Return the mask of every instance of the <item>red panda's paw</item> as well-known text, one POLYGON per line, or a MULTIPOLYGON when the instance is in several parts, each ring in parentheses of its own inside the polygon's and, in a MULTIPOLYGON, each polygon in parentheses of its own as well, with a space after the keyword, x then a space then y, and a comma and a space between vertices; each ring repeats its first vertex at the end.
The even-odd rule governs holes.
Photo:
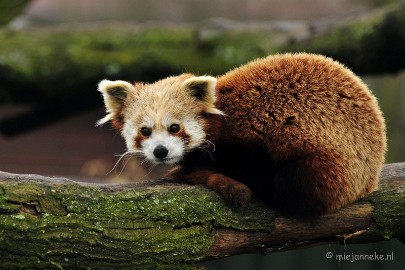
POLYGON ((216 191, 225 201, 233 206, 241 207, 251 200, 252 195, 252 191, 245 185, 233 179, 220 174, 212 174, 209 178, 207 185, 212 189, 216 191))
POLYGON ((227 186, 229 187, 221 193, 221 196, 229 203, 235 206, 241 207, 242 206, 246 205, 251 199, 252 195, 252 191, 246 186, 244 184, 238 183, 239 184, 227 186))

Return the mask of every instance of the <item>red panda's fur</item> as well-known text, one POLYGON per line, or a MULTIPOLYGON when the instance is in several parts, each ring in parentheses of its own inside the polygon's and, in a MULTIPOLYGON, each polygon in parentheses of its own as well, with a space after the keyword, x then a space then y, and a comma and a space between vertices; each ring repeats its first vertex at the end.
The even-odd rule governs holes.
POLYGON ((185 154, 181 166, 171 172, 169 177, 207 186, 218 192, 229 201, 242 204, 254 196, 287 213, 303 215, 316 215, 335 211, 376 189, 386 149, 386 140, 384 120, 375 98, 364 83, 348 69, 329 58, 317 55, 305 54, 282 54, 256 60, 229 72, 217 78, 215 107, 226 115, 202 111, 198 117, 204 121, 204 132, 213 145, 209 151, 192 151, 185 154))

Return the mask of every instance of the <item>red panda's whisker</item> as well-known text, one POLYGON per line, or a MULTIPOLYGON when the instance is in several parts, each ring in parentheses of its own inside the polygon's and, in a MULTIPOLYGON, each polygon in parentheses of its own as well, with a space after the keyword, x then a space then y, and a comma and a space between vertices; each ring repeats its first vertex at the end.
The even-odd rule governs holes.
POLYGON ((210 141, 211 140, 205 139, 205 143, 207 144, 207 148, 208 147, 211 145, 213 149, 212 152, 215 152, 215 144, 210 141))
POLYGON ((115 163, 113 167, 106 175, 110 174, 113 171, 117 172, 116 171, 118 165, 125 156, 129 154, 129 152, 126 152, 122 154, 117 154, 114 156, 119 157, 117 161, 115 163))
POLYGON ((121 174, 125 168, 125 167, 131 158, 141 156, 141 153, 139 153, 131 151, 128 151, 122 154, 118 154, 115 156, 119 157, 118 159, 111 170, 107 173, 107 175, 111 173, 114 169, 115 173, 117 173, 117 168, 123 159, 124 161, 123 165, 119 173, 120 176, 121 174))
POLYGON ((208 154, 214 162, 214 158, 209 150, 202 146, 198 146, 197 148, 196 146, 196 149, 202 151, 200 152, 204 152, 208 153, 208 154))

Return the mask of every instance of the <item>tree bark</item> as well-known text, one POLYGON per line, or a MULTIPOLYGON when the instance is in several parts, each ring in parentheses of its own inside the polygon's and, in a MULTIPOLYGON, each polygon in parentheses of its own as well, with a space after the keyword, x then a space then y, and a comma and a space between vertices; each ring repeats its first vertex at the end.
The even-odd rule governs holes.
POLYGON ((199 186, 192 186, 160 180, 129 184, 96 184, 80 183, 61 178, 50 178, 41 176, 0 173, 0 256, 3 269, 180 269, 195 268, 195 264, 204 261, 242 253, 268 253, 328 242, 355 243, 365 243, 405 237, 405 163, 386 164, 381 175, 380 189, 355 203, 335 213, 310 219, 301 219, 283 216, 259 201, 253 201, 240 209, 232 209, 225 204, 217 194, 199 186))

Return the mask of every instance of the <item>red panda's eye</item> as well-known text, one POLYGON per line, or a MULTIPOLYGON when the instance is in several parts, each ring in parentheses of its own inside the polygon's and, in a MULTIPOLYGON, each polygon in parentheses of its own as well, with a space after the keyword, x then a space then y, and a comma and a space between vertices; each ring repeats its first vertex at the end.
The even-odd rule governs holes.
POLYGON ((172 124, 169 128, 169 132, 172 133, 176 133, 180 131, 180 126, 177 124, 172 124))
POLYGON ((152 132, 152 131, 151 129, 146 127, 142 127, 140 130, 141 134, 144 136, 150 136, 152 132))

